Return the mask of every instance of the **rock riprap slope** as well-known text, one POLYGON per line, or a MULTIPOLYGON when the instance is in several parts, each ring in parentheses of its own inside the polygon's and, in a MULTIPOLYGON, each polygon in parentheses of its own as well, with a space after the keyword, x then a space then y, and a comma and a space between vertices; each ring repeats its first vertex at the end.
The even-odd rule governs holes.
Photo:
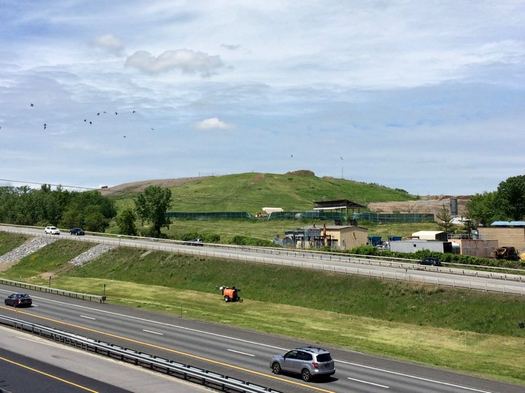
POLYGON ((0 257, 0 271, 4 271, 8 269, 19 261, 25 257, 58 240, 58 237, 52 236, 39 236, 29 240, 20 246, 9 252, 1 256, 0 257))
POLYGON ((114 245, 98 244, 71 260, 69 263, 77 266, 81 266, 97 258, 101 255, 117 247, 114 245))

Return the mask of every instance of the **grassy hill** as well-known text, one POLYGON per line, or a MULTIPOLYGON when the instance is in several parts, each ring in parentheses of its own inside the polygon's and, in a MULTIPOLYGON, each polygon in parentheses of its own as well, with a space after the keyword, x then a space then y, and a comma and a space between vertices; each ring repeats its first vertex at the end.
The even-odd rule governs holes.
MULTIPOLYGON (((417 198, 403 190, 389 188, 384 186, 328 177, 318 177, 309 171, 297 171, 284 174, 254 173, 247 173, 187 179, 183 181, 166 180, 165 185, 172 189, 173 195, 172 211, 246 211, 254 213, 266 206, 281 207, 287 210, 310 210, 315 200, 348 199, 364 205, 370 202, 412 200, 417 198)), ((137 192, 141 192, 149 182, 142 182, 132 183, 127 187, 117 186, 105 192, 108 196, 113 196, 117 201, 118 207, 130 204, 133 197, 137 192)), ((154 180, 151 184, 164 185, 161 180, 154 180)))

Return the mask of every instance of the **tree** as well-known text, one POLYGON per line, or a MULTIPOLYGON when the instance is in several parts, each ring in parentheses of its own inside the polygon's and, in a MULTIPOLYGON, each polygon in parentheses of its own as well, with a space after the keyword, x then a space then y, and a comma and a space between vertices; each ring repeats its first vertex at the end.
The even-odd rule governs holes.
POLYGON ((475 226, 480 225, 487 226, 497 219, 501 217, 501 214, 499 210, 497 201, 498 197, 496 192, 484 192, 486 193, 474 195, 467 204, 467 217, 472 220, 475 226))
POLYGON ((521 220, 525 215, 525 175, 510 177, 499 184, 497 191, 498 202, 500 203, 501 209, 506 216, 514 220, 521 220))
POLYGON ((148 186, 143 193, 139 194, 135 200, 135 211, 138 217, 144 222, 150 222, 152 225, 151 235, 155 237, 159 237, 161 233, 161 228, 170 224, 170 222, 166 215, 167 210, 170 205, 172 196, 170 189, 164 188, 157 186, 148 186))
POLYGON ((450 213, 448 209, 447 209, 445 205, 442 205, 442 208, 436 213, 436 217, 439 221, 438 224, 446 233, 450 232, 453 227, 453 225, 451 222, 452 218, 450 213))
POLYGON ((136 216, 131 208, 126 208, 116 217, 116 222, 119 228, 119 233, 126 235, 136 235, 137 233, 135 223, 136 216))

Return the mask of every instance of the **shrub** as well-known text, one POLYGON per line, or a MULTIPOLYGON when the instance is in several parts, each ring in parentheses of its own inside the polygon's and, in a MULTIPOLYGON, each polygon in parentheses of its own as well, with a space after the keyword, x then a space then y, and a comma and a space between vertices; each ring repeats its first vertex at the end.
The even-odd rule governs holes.
POLYGON ((255 238, 246 236, 239 235, 235 235, 231 240, 230 243, 233 244, 240 245, 261 246, 274 246, 274 245, 271 241, 264 239, 255 238))

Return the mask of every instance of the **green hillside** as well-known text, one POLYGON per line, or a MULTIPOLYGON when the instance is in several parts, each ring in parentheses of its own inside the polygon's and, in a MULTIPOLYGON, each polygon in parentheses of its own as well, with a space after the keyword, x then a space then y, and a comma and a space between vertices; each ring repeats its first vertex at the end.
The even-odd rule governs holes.
MULTIPOLYGON (((253 213, 261 210, 264 206, 281 207, 288 211, 299 210, 310 210, 315 200, 348 199, 364 205, 370 202, 411 200, 416 198, 403 190, 390 188, 378 185, 328 177, 318 177, 309 171, 297 171, 284 174, 248 173, 202 178, 196 178, 171 187, 173 194, 172 211, 247 211, 253 213)), ((134 189, 129 189, 124 193, 114 194, 119 206, 128 205, 135 194, 134 189)))

